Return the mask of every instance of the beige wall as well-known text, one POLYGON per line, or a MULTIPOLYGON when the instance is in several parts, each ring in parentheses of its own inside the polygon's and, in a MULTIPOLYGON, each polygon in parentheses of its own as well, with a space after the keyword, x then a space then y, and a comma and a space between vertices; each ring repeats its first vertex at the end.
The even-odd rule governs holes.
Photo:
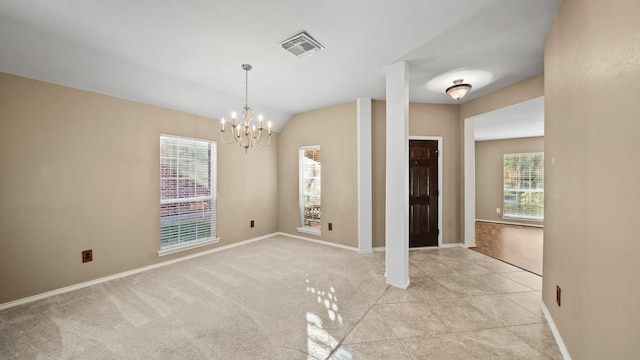
MULTIPOLYGON (((296 115, 288 122, 279 135, 279 211, 280 231, 349 246, 357 247, 357 210, 356 103, 352 102, 296 115), (299 222, 297 148, 307 145, 320 145, 322 150, 322 214, 323 220, 322 237, 296 232, 299 222), (327 222, 333 222, 334 231, 327 231, 327 222)), ((442 136, 444 145, 443 204, 443 243, 460 243, 461 220, 458 214, 462 199, 458 190, 460 186, 460 136, 459 107, 454 105, 411 104, 409 114, 410 136, 442 136)), ((373 100, 372 105, 372 129, 373 247, 385 247, 385 192, 386 102, 373 100)))
POLYGON ((462 243, 463 239, 461 235, 463 223, 460 215, 463 197, 460 191, 461 187, 462 169, 461 165, 462 153, 462 124, 459 118, 460 107, 456 105, 444 105, 417 103, 411 103, 409 110, 409 136, 443 136, 443 182, 441 186, 441 193, 443 204, 443 214, 441 214, 443 226, 441 230, 443 237, 443 244, 462 243))
POLYGON ((543 298, 573 359, 637 359, 640 353, 640 260, 640 224, 638 217, 640 166, 640 102, 637 97, 640 92, 640 2, 636 0, 621 0, 610 2, 595 0, 563 0, 545 44, 545 201, 546 206, 543 298), (555 285, 562 287, 562 308, 555 304, 555 285))
POLYGON ((503 154, 517 153, 544 152, 544 137, 532 137, 530 138, 522 138, 484 141, 476 141, 475 151, 476 159, 476 219, 495 221, 506 221, 512 223, 542 225, 542 222, 535 222, 512 219, 503 219, 501 214, 496 213, 496 208, 503 209, 503 154))
POLYGON ((460 105, 460 118, 463 119, 482 114, 535 98, 539 97, 544 95, 544 74, 540 74, 480 97, 460 105))
POLYGON ((357 114, 356 101, 294 115, 279 133, 279 166, 278 170, 279 204, 279 230, 286 233, 307 237, 353 247, 358 247, 357 210, 357 171, 356 134, 357 114), (298 194, 298 149, 303 146, 321 145, 321 178, 322 236, 317 236, 299 232, 295 229, 300 226, 300 214, 298 194), (327 225, 330 221, 333 225, 333 231, 328 231, 327 225))
POLYGON ((246 155, 238 147, 218 142, 218 236, 222 238, 218 244, 159 258, 159 135, 166 134, 217 140, 218 121, 202 117, 0 73, 0 195, 0 304, 9 301, 163 261, 277 231, 277 136, 273 146, 252 150, 246 155), (80 251, 93 248, 94 262, 82 264, 80 251), (256 220, 256 229, 249 228, 250 219, 256 220))
MULTIPOLYGON (((459 105, 446 105, 415 103, 410 103, 409 112, 409 136, 443 136, 443 184, 441 184, 442 191, 443 209, 442 219, 443 225, 442 233, 443 237, 443 244, 461 243, 461 229, 462 223, 459 215, 462 198, 460 193, 461 169, 460 164, 461 154, 459 110, 459 105)), ((373 247, 384 247, 385 231, 385 190, 386 104, 382 101, 374 101, 372 105, 372 128, 373 216, 373 247)))

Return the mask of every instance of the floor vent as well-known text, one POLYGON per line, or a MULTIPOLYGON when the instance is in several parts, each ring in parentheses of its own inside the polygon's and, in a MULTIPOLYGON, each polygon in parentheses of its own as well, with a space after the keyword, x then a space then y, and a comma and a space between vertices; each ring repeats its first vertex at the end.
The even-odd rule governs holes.
POLYGON ((280 44, 282 48, 288 51, 296 56, 300 58, 304 58, 309 56, 325 48, 318 42, 305 32, 302 32, 284 41, 280 44))

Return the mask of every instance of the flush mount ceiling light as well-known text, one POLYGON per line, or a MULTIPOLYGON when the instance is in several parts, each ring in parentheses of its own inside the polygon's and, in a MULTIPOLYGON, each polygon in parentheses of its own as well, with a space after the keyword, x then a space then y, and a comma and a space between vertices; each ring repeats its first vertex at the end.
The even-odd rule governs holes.
POLYGON ((225 119, 221 119, 220 132, 221 140, 225 143, 237 143, 247 152, 248 148, 253 147, 256 145, 269 145, 271 137, 271 122, 268 122, 267 139, 267 143, 263 142, 264 137, 263 136, 263 119, 262 115, 258 115, 258 128, 253 121, 253 112, 252 108, 248 106, 248 73, 252 68, 252 66, 248 64, 242 64, 242 68, 245 72, 245 104, 242 108, 242 119, 238 125, 236 119, 236 113, 232 112, 232 118, 231 129, 232 139, 228 141, 225 140, 224 135, 226 131, 225 128, 225 119))
POLYGON ((463 83, 464 79, 453 80, 454 85, 447 88, 445 92, 455 100, 459 100, 466 95, 468 91, 472 88, 472 85, 463 83))

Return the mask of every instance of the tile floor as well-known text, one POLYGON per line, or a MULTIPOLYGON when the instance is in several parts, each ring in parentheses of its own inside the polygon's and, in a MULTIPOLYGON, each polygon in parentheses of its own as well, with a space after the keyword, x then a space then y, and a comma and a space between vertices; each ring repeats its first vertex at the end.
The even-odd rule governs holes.
POLYGON ((500 261, 467 249, 434 249, 410 251, 410 268, 411 284, 407 291, 389 287, 343 341, 330 358, 331 360, 380 359, 563 359, 540 307, 542 278, 500 261))

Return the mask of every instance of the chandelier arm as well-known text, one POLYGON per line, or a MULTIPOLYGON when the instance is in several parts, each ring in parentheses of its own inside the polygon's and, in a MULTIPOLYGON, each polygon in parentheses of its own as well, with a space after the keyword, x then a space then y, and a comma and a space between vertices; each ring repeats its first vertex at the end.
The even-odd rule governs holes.
POLYGON ((262 136, 262 129, 256 129, 256 133, 255 131, 253 138, 255 143, 260 143, 262 136))
POLYGON ((271 137, 270 133, 267 138, 267 143, 259 143, 259 145, 264 146, 266 146, 270 144, 271 137))
POLYGON ((220 138, 222 142, 226 144, 230 144, 234 142, 236 141, 233 139, 229 141, 226 141, 224 135, 224 133, 227 131, 220 131, 220 138))
POLYGON ((256 144, 256 131, 254 131, 252 130, 250 141, 251 141, 251 147, 254 147, 256 144))
POLYGON ((241 143, 243 141, 241 141, 244 135, 244 126, 242 125, 238 125, 236 133, 234 133, 236 141, 241 143))
POLYGON ((249 140, 251 144, 251 147, 254 147, 256 144, 256 131, 252 129, 249 140))
POLYGON ((247 136, 246 132, 244 130, 243 132, 240 143, 242 147, 246 148, 247 150, 250 145, 250 136, 247 136))

